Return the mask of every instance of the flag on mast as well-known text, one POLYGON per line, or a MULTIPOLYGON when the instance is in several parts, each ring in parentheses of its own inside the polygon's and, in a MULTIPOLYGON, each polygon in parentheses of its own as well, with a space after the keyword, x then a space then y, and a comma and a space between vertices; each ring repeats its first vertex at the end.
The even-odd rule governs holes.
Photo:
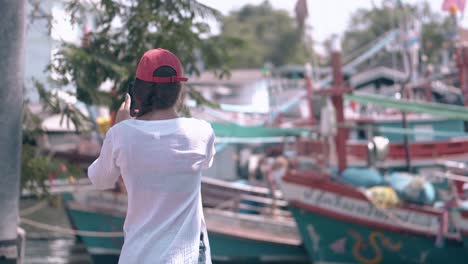
POLYGON ((457 11, 463 12, 465 8, 466 2, 466 0, 444 0, 443 4, 442 5, 442 10, 445 11, 452 11, 453 7, 457 11))

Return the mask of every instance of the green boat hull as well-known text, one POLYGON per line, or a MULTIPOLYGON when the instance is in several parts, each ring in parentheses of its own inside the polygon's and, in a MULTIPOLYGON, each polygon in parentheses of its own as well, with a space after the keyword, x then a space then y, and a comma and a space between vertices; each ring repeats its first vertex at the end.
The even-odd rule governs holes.
POLYGON ((213 232, 209 232, 210 247, 213 261, 221 262, 238 263, 309 263, 309 259, 306 254, 304 249, 305 248, 291 245, 286 245, 269 242, 262 242, 230 236, 213 232))
POLYGON ((441 247, 436 246, 436 242, 434 238, 421 235, 408 234, 392 232, 373 228, 313 213, 294 207, 291 210, 295 218, 305 246, 314 263, 359 263, 366 264, 387 263, 391 264, 398 263, 467 263, 468 259, 468 255, 462 242, 451 240, 446 240, 441 247))
MULTIPOLYGON (((82 230, 100 232, 117 232, 122 231, 124 220, 124 218, 105 214, 98 214, 91 212, 67 208, 67 213, 74 228, 78 230, 82 230)), ((118 263, 120 253, 124 240, 123 236, 121 237, 100 237, 78 236, 81 241, 83 242, 92 258, 93 262, 96 263, 109 264, 118 263)))
MULTIPOLYGON (((216 263, 303 263, 310 263, 305 249, 301 246, 283 244, 265 241, 261 241, 232 236, 208 231, 212 260, 216 263)), ((100 232, 118 232, 122 231, 124 222, 124 216, 120 215, 102 212, 95 212, 81 209, 77 209, 66 206, 67 213, 71 222, 75 229, 82 230, 100 232)), ((122 237, 101 237, 77 236, 82 240, 95 263, 111 264, 118 262, 118 258, 124 241, 122 237)), ((73 199, 71 195, 64 195, 65 201, 72 201, 73 199)))

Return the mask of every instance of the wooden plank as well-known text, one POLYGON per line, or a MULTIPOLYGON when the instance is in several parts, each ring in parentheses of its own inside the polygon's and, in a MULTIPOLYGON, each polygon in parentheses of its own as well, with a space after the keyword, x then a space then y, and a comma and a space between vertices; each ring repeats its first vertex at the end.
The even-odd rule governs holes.
POLYGON ((302 243, 296 227, 295 223, 292 219, 286 220, 283 218, 278 218, 262 216, 241 214, 212 209, 205 209, 205 217, 207 224, 208 231, 238 237, 244 239, 248 239, 273 243, 278 243, 292 245, 301 245, 302 243))

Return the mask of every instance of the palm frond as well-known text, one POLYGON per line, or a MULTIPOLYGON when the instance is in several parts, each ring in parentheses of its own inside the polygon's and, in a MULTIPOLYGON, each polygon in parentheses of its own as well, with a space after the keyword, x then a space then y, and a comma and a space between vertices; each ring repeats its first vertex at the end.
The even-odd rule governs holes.
POLYGON ((213 18, 217 20, 217 21, 221 21, 223 16, 221 12, 220 11, 209 6, 199 2, 195 0, 188 0, 189 4, 189 5, 193 11, 201 17, 204 18, 213 18))

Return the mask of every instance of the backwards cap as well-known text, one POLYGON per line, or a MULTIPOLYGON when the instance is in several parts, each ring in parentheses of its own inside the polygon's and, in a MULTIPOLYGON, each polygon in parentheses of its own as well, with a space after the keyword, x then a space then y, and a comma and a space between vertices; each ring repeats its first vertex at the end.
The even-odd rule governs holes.
POLYGON ((141 80, 148 82, 159 83, 185 82, 189 79, 182 76, 183 72, 181 64, 179 60, 176 55, 169 51, 164 49, 159 48, 150 50, 144 53, 138 65, 136 73, 136 77, 141 80), (153 72, 157 69, 163 66, 167 66, 173 68, 177 74, 175 76, 165 77, 154 77, 153 72))

